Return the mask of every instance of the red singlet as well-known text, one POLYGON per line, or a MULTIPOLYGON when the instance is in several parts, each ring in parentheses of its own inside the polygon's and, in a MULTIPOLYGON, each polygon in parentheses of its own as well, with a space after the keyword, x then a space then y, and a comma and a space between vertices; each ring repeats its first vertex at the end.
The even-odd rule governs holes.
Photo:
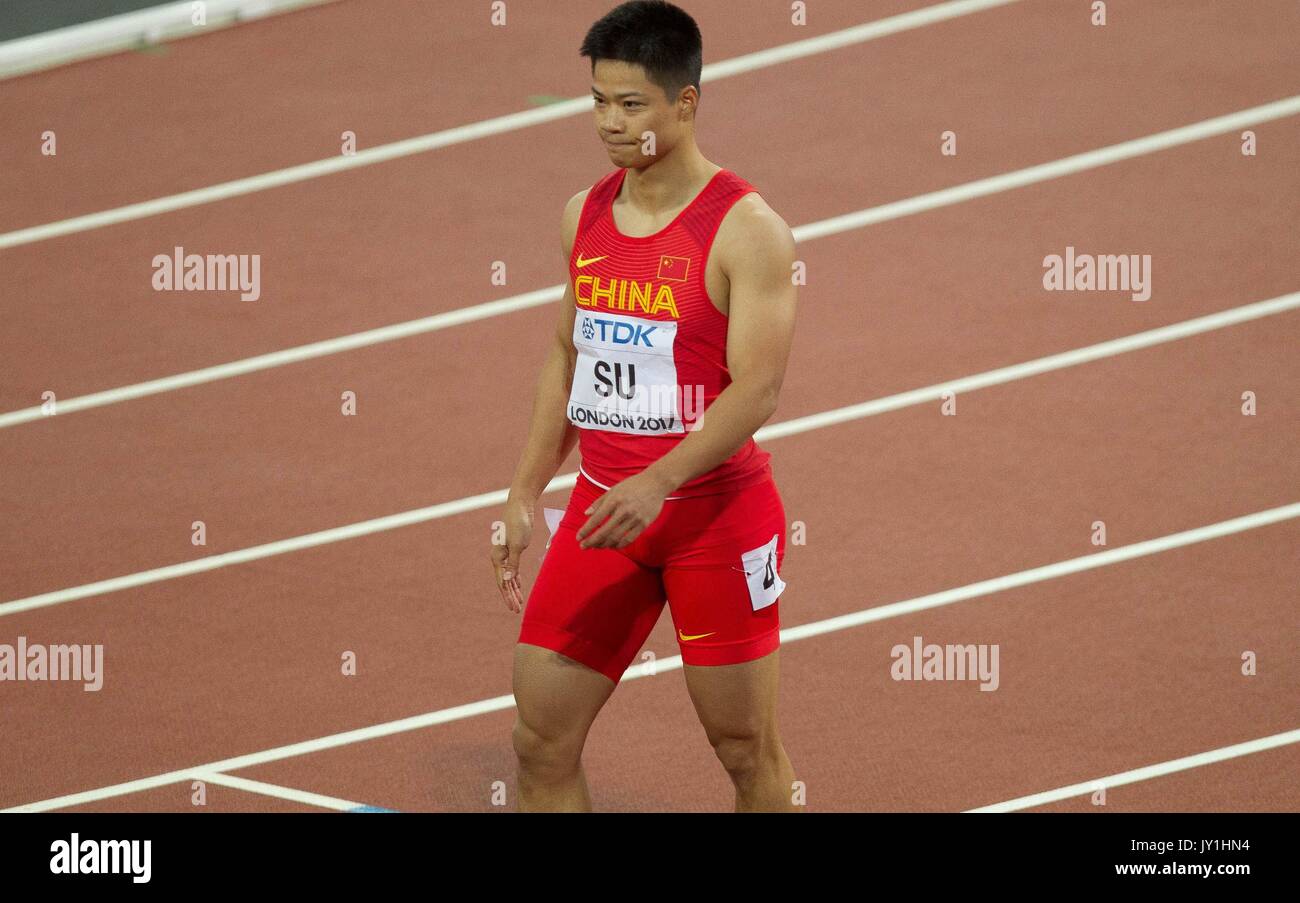
POLYGON ((575 533, 589 519, 586 510, 609 487, 643 470, 680 442, 730 380, 725 363, 727 318, 712 305, 704 285, 705 262, 720 222, 735 202, 754 187, 733 173, 722 169, 675 220, 655 235, 639 238, 619 234, 610 211, 627 171, 621 169, 599 180, 587 196, 569 264, 577 305, 573 338, 578 355, 567 417, 580 428, 581 472, 548 548, 524 611, 518 642, 554 650, 619 682, 668 604, 685 665, 731 665, 755 660, 778 649, 785 535, 785 510, 771 472, 770 456, 751 439, 727 461, 675 490, 655 521, 626 547, 580 549, 575 533))
MULTIPOLYGON (((578 358, 566 415, 580 429, 581 472, 604 489, 647 468, 682 440, 731 380, 726 365, 727 318, 710 301, 704 279, 708 254, 723 217, 742 196, 757 189, 726 168, 717 172, 698 196, 667 226, 653 235, 633 238, 619 232, 611 211, 628 171, 621 168, 598 180, 585 200, 569 264, 577 308, 573 338, 578 358)), ((770 456, 751 437, 735 454, 714 469, 679 486, 670 498, 704 495, 745 488, 770 478, 770 456)))

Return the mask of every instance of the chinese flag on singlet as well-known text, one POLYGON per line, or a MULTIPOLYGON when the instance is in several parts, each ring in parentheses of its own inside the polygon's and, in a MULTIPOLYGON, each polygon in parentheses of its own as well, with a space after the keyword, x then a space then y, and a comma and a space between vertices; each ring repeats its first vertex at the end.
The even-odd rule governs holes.
POLYGON ((665 280, 686 281, 689 262, 689 257, 661 256, 657 278, 665 280))

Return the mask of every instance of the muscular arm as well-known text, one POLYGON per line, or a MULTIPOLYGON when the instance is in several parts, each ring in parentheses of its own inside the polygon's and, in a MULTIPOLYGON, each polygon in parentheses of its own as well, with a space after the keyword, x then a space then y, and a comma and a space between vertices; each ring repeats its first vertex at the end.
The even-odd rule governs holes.
POLYGON ((738 213, 723 246, 722 267, 730 282, 727 364, 732 380, 707 409, 701 428, 691 433, 647 470, 661 482, 665 494, 722 463, 738 450, 775 412, 793 337, 795 314, 796 288, 791 278, 796 245, 787 224, 764 204, 748 205, 738 213))
POLYGON ((510 497, 530 504, 534 503, 567 457, 577 440, 577 429, 567 419, 566 410, 576 359, 572 338, 575 310, 572 281, 567 278, 568 265, 585 192, 580 192, 571 199, 566 207, 562 230, 562 247, 565 263, 566 287, 556 328, 536 386, 531 424, 526 444, 511 484, 510 497))
POLYGON ((796 290, 791 277, 795 243, 788 226, 759 199, 742 199, 724 221, 713 246, 730 284, 726 362, 732 380, 709 407, 700 426, 644 471, 617 484, 584 512, 590 517, 577 534, 582 548, 626 546, 657 517, 666 497, 680 485, 718 466, 737 451, 775 411, 793 336, 796 290))
POLYGON ((524 449, 513 477, 504 510, 505 543, 492 546, 491 557, 498 587, 508 608, 517 613, 522 611, 524 599, 518 573, 520 556, 530 542, 535 503, 572 449, 577 439, 577 431, 567 419, 566 407, 576 360, 576 350, 572 343, 575 306, 572 284, 567 275, 567 268, 586 191, 572 197, 566 207, 562 227, 562 247, 566 270, 566 287, 556 328, 540 372, 534 395, 532 419, 524 449))

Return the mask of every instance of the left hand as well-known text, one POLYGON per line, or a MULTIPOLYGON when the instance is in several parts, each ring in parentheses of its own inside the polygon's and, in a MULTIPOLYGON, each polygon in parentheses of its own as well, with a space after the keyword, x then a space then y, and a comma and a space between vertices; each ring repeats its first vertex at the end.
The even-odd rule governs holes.
POLYGON ((646 470, 614 485, 583 512, 591 516, 576 534, 580 548, 621 548, 633 542, 657 517, 663 506, 668 490, 659 479, 646 470))

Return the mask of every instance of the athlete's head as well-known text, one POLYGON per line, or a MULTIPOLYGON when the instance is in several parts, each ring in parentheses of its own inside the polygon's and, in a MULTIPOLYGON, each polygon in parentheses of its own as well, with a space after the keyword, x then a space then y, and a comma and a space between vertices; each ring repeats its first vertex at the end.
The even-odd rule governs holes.
POLYGON ((688 13, 664 0, 632 0, 613 9, 591 27, 582 44, 579 55, 591 58, 595 123, 613 162, 622 167, 645 167, 668 154, 679 142, 692 136, 699 99, 702 64, 702 41, 698 26, 688 13), (643 153, 652 146, 653 154, 643 153))

